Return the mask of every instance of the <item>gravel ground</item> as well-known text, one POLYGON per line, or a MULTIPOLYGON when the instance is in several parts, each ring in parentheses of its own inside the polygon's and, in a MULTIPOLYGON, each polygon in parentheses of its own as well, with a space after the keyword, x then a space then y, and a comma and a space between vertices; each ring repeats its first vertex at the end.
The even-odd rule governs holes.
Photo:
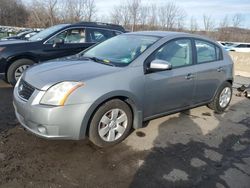
MULTIPOLYGON (((90 144, 88 140, 80 141, 50 141, 39 138, 23 130, 15 119, 12 106, 12 89, 0 81, 0 187, 69 187, 117 187, 121 188, 126 187, 136 188, 141 187, 188 187, 221 188, 225 187, 240 188, 250 188, 250 99, 234 96, 229 109, 222 115, 215 114, 205 106, 161 118, 151 121, 145 128, 134 131, 123 143, 107 149, 99 149, 90 144)), ((247 78, 237 77, 236 83, 245 81, 249 83, 247 78)))

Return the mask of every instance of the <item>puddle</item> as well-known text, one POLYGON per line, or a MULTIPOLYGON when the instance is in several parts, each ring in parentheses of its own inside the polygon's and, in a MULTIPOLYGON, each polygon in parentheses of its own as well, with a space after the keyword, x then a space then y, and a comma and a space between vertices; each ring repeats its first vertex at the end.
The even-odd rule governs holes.
POLYGON ((145 137, 147 135, 145 133, 141 131, 137 131, 136 134, 138 137, 145 137))
POLYGON ((239 122, 239 123, 244 125, 248 127, 250 127, 250 117, 247 118, 242 120, 239 122))

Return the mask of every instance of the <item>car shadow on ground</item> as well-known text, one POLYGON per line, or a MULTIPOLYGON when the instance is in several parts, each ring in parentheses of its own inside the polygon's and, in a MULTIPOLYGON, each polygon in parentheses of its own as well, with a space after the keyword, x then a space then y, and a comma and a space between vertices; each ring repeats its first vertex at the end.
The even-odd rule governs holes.
POLYGON ((0 87, 0 134, 2 131, 6 131, 11 128, 12 128, 18 124, 14 114, 14 109, 12 103, 12 96, 13 88, 10 86, 4 83, 2 84, 1 82, 0 87))
MULTIPOLYGON (((167 120, 159 125, 158 135, 154 141, 154 146, 145 159, 143 163, 136 173, 130 185, 131 188, 135 188, 139 187, 150 188, 154 187, 158 188, 163 187, 201 187, 205 188, 218 187, 239 187, 237 188, 249 187, 250 183, 250 172, 249 168, 250 164, 250 113, 246 111, 243 119, 239 119, 239 123, 233 122, 233 115, 242 104, 249 105, 249 100, 245 99, 241 104, 235 104, 231 106, 225 114, 213 114, 218 123, 215 129, 211 130, 204 134, 204 130, 201 129, 202 123, 198 125, 196 120, 197 116, 191 115, 188 111, 180 113, 180 115, 167 120), (243 130, 241 135, 234 134, 234 131, 227 133, 227 129, 236 129, 239 124, 243 130), (174 125, 183 127, 172 132, 166 128, 170 125, 174 125), (181 139, 183 143, 172 144, 178 142, 177 138, 181 139), (182 122, 181 125, 177 122, 182 122)), ((209 122, 210 113, 204 113, 204 120, 209 122)), ((244 113, 243 109, 240 113, 244 113)))

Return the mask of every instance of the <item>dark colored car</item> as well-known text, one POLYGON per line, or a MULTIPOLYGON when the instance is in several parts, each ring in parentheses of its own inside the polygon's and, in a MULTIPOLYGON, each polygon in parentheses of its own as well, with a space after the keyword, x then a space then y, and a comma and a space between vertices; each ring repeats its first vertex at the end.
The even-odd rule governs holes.
POLYGON ((38 33, 40 31, 29 30, 28 31, 24 31, 19 33, 18 34, 13 36, 7 37, 1 39, 0 42, 2 41, 11 40, 27 40, 31 37, 38 33))
POLYGON ((73 55, 78 53, 95 44, 103 41, 107 39, 125 32, 124 28, 122 26, 110 24, 91 22, 79 22, 81 23, 69 24, 62 24, 51 27, 40 32, 32 37, 27 41, 22 40, 18 40, 0 41, 0 75, 8 82, 13 85, 15 84, 25 69, 34 64, 54 59, 73 55))

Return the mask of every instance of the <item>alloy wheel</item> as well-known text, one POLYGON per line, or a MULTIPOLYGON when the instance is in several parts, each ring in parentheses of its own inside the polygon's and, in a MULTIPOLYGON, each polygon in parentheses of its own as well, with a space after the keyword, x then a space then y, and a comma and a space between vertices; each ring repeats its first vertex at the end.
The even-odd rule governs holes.
POLYGON ((225 87, 222 91, 220 95, 219 102, 220 107, 225 108, 229 103, 231 99, 231 96, 232 92, 230 88, 229 87, 225 87))
POLYGON ((15 70, 14 77, 15 75, 15 80, 18 81, 18 80, 21 76, 24 71, 31 66, 29 65, 23 65, 19 67, 15 70))
POLYGON ((127 127, 128 123, 128 117, 126 113, 122 110, 117 108, 116 109, 112 109, 105 113, 102 117, 99 123, 98 127, 98 131, 100 138, 107 142, 111 142, 115 141, 121 137, 124 133, 127 127))

